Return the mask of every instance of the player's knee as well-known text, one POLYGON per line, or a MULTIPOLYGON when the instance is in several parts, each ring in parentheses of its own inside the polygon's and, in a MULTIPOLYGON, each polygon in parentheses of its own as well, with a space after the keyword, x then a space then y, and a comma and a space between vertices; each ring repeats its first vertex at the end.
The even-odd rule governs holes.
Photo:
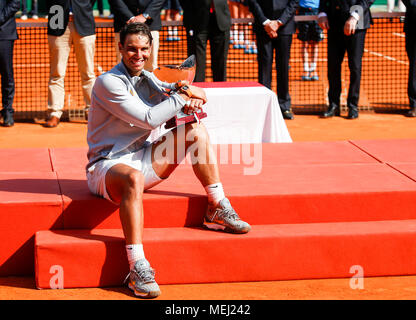
POLYGON ((206 143, 209 139, 208 133, 205 127, 202 123, 190 123, 189 126, 187 133, 187 141, 196 141, 206 143))
POLYGON ((144 186, 144 178, 143 174, 139 171, 135 170, 131 170, 125 177, 125 194, 127 194, 131 196, 141 196, 143 192, 144 186))

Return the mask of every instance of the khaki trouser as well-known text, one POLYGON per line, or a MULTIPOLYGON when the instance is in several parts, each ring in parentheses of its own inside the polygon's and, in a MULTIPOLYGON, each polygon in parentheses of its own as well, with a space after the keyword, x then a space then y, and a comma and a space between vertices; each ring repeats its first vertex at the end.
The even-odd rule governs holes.
POLYGON ((91 104, 91 92, 95 81, 94 64, 95 45, 96 35, 84 36, 80 36, 76 30, 73 22, 69 22, 65 33, 61 36, 54 36, 48 35, 49 50, 50 58, 50 75, 48 87, 48 112, 50 116, 55 116, 60 118, 62 114, 62 110, 64 106, 65 98, 64 81, 69 54, 73 43, 79 71, 80 71, 83 96, 87 109, 91 104))
MULTIPOLYGON (((151 31, 152 36, 153 40, 152 43, 151 54, 149 58, 144 67, 144 69, 151 72, 158 67, 158 61, 159 39, 159 32, 157 31, 151 31)), ((120 40, 120 33, 115 33, 115 46, 117 58, 117 63, 121 63, 121 54, 119 50, 118 44, 120 40)))

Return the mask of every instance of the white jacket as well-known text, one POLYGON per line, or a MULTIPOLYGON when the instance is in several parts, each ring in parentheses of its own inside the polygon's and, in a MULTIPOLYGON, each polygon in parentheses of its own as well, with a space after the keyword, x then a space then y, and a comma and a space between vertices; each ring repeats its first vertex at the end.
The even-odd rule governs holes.
POLYGON ((169 96, 165 94, 163 88, 158 86, 146 72, 136 77, 130 77, 122 61, 111 70, 99 76, 96 80, 92 92, 91 106, 89 110, 87 140, 89 148, 87 169, 94 163, 103 158, 111 159, 116 158, 131 145, 135 143, 138 149, 147 145, 146 141, 152 130, 158 127, 178 113, 186 103, 184 99, 175 93, 169 96))

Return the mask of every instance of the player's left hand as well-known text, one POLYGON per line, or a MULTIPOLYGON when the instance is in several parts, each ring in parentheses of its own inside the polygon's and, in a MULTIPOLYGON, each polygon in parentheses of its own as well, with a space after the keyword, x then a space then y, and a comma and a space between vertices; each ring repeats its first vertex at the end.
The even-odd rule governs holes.
POLYGON ((201 99, 195 98, 191 98, 183 108, 183 112, 186 114, 191 114, 195 112, 199 112, 202 108, 202 106, 204 103, 205 102, 201 99))

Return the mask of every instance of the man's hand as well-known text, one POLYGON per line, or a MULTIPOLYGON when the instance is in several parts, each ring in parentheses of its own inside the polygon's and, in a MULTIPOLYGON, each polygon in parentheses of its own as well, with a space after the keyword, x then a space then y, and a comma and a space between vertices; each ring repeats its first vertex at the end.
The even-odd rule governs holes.
POLYGON ((127 23, 128 24, 135 22, 145 23, 148 20, 141 14, 136 16, 135 16, 128 20, 127 23))
POLYGON ((273 20, 271 21, 265 25, 264 26, 265 31, 266 31, 270 38, 276 38, 277 36, 277 32, 280 26, 276 20, 273 20))
POLYGON ((329 28, 329 22, 327 16, 320 16, 322 17, 318 18, 318 23, 321 28, 325 30, 328 30, 329 28))
POLYGON ((186 114, 192 114, 192 113, 200 111, 202 108, 202 104, 203 106, 204 102, 202 99, 192 98, 191 99, 187 101, 187 103, 183 108, 183 112, 186 114))
POLYGON ((344 26, 344 34, 348 36, 349 36, 355 33, 356 25, 357 27, 358 20, 352 16, 350 16, 348 20, 346 22, 344 26))

